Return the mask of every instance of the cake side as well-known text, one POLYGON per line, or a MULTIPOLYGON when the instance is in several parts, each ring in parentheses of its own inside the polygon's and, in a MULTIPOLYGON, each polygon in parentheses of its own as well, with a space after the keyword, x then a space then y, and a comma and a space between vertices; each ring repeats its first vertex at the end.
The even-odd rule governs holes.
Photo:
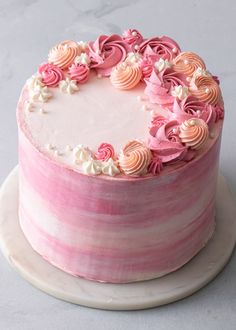
POLYGON ((144 280, 159 277, 180 267, 195 255, 206 243, 213 233, 214 228, 215 196, 220 144, 220 135, 205 154, 187 165, 169 173, 147 179, 133 178, 126 180, 105 180, 100 177, 86 176, 51 161, 36 149, 24 135, 20 133, 19 145, 20 185, 20 223, 24 233, 33 248, 46 259, 58 267, 69 273, 98 281, 121 283, 144 280))

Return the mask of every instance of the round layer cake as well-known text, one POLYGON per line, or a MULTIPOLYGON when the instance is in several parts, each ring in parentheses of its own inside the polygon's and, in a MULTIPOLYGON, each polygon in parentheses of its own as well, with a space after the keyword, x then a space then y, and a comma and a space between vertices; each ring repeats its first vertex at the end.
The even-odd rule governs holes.
POLYGON ((157 278, 173 271, 184 265, 204 247, 213 234, 215 225, 215 198, 221 135, 224 113, 223 101, 218 78, 208 71, 203 60, 195 53, 182 51, 175 41, 165 36, 146 39, 136 29, 129 29, 121 35, 100 36, 94 41, 86 43, 68 40, 60 43, 49 51, 48 61, 40 65, 36 73, 28 80, 23 88, 17 108, 17 116, 19 132, 19 217, 21 227, 31 247, 52 264, 70 274, 92 280, 113 283, 124 283, 157 278))

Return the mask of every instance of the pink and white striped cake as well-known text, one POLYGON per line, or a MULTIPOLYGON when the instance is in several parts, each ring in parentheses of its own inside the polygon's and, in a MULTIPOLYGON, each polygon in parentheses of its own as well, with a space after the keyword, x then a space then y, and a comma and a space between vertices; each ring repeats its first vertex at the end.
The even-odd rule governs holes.
POLYGON ((23 88, 17 108, 17 116, 19 132, 19 166, 20 170, 19 187, 20 191, 19 208, 20 224, 25 236, 33 249, 49 262, 65 272, 91 280, 112 283, 125 283, 153 279, 174 271, 184 265, 204 247, 213 234, 215 225, 215 198, 221 135, 224 113, 223 101, 218 78, 207 71, 205 64, 197 54, 190 52, 183 52, 174 40, 165 36, 146 39, 136 29, 129 29, 121 35, 100 36, 94 41, 86 43, 68 40, 60 43, 50 50, 47 62, 40 65, 36 73, 28 80, 23 88))

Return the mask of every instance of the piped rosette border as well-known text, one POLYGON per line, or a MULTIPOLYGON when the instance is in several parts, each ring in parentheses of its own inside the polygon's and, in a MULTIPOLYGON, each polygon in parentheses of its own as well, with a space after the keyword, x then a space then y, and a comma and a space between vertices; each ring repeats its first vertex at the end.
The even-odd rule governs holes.
POLYGON ((48 53, 48 61, 40 65, 36 75, 32 76, 27 82, 29 93, 29 99, 26 103, 25 107, 27 111, 33 111, 34 104, 48 102, 53 96, 53 88, 58 88, 64 93, 72 94, 79 91, 79 85, 88 83, 91 70, 95 71, 99 77, 107 77, 115 88, 126 91, 134 88, 139 84, 143 84, 143 89, 150 103, 157 105, 164 110, 165 116, 150 112, 149 136, 147 141, 130 140, 126 143, 117 154, 112 145, 106 142, 101 143, 96 151, 91 151, 88 146, 79 145, 72 148, 74 163, 82 168, 84 173, 90 175, 103 175, 115 176, 120 174, 133 177, 143 176, 147 174, 158 175, 165 166, 181 161, 188 162, 194 158, 198 151, 202 149, 212 135, 211 131, 216 123, 224 118, 224 106, 218 78, 214 76, 206 69, 206 65, 199 55, 192 52, 182 52, 178 44, 172 39, 166 36, 146 38, 136 29, 128 29, 122 35, 114 34, 109 36, 101 35, 94 41, 89 42, 66 40, 53 47, 48 53))

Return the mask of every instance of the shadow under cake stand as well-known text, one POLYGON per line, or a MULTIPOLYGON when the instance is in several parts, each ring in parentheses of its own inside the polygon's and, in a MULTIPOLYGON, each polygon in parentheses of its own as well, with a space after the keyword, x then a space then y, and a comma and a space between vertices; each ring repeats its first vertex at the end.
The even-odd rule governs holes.
POLYGON ((70 275, 58 269, 47 262, 38 254, 33 250, 25 238, 19 224, 18 215, 18 166, 9 175, 2 186, 0 192, 0 245, 2 252, 13 268, 15 268, 24 278, 36 287, 49 294, 63 300, 77 304, 97 308, 111 310, 132 310, 148 308, 162 305, 173 302, 192 294, 204 286, 214 278, 223 268, 229 259, 233 251, 236 240, 236 210, 235 201, 232 196, 223 177, 219 175, 217 189, 216 224, 216 230, 213 237, 202 251, 183 267, 176 271, 160 278, 152 280, 125 284, 116 284, 98 283, 70 275))

